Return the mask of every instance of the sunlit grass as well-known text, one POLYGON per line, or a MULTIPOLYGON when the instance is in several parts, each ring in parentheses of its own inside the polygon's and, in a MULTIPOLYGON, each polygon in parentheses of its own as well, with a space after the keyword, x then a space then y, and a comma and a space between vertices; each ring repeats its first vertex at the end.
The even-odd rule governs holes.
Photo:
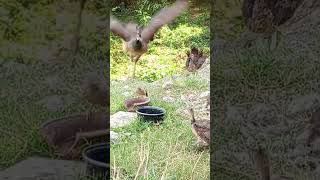
MULTIPOLYGON (((136 75, 139 79, 150 82, 169 76, 180 73, 184 70, 185 62, 187 57, 186 52, 192 47, 201 48, 205 53, 209 53, 209 27, 205 25, 209 19, 208 12, 204 11, 199 17, 200 21, 192 21, 195 23, 188 22, 189 14, 185 14, 179 18, 172 24, 162 27, 156 35, 154 41, 150 43, 148 52, 141 57, 138 63, 136 71, 136 75)), ((132 64, 128 55, 123 52, 122 47, 122 42, 118 36, 111 35, 110 45, 111 75, 111 79, 118 79, 130 75, 130 71, 132 68, 132 64)))
MULTIPOLYGON (((183 117, 176 111, 185 106, 181 99, 178 98, 174 103, 170 103, 163 101, 163 89, 155 84, 147 83, 140 81, 135 81, 129 84, 126 82, 118 81, 120 82, 112 82, 111 95, 111 113, 126 110, 123 104, 124 100, 134 96, 134 92, 137 87, 142 87, 147 89, 152 100, 152 105, 162 107, 167 110, 167 114, 164 123, 159 126, 143 123, 138 119, 128 126, 120 128, 114 128, 113 130, 121 135, 119 142, 111 145, 111 166, 116 168, 117 172, 121 174, 121 179, 131 179, 137 176, 138 178, 161 179, 162 176, 165 179, 190 179, 192 176, 195 179, 209 179, 209 150, 199 151, 194 144, 196 139, 192 133, 189 118, 183 117), (127 98, 124 92, 129 92, 130 94, 127 98)), ((171 94, 178 97, 191 91, 198 92, 202 92, 208 90, 208 85, 195 76, 174 81, 174 90, 171 94)), ((114 176, 115 171, 111 172, 114 176)))

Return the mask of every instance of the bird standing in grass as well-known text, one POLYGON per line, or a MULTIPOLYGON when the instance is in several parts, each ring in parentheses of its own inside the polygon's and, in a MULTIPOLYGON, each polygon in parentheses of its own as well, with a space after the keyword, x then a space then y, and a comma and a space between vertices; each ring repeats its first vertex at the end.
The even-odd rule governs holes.
POLYGON ((142 55, 147 52, 149 42, 153 40, 155 33, 163 26, 171 22, 187 9, 189 3, 185 0, 178 0, 170 7, 164 8, 157 13, 151 20, 151 21, 147 27, 143 27, 131 22, 125 25, 121 23, 116 19, 112 15, 110 21, 110 29, 112 33, 122 38, 123 42, 123 50, 129 54, 132 62, 134 63, 132 77, 135 77, 136 64, 142 55))
POLYGON ((194 72, 201 68, 201 67, 206 60, 207 57, 204 55, 202 50, 198 50, 198 49, 194 47, 190 49, 192 50, 190 51, 188 51, 187 54, 188 57, 186 63, 186 69, 190 72, 194 72))
POLYGON ((243 0, 242 12, 244 19, 246 25, 250 31, 256 33, 265 34, 270 40, 270 48, 273 49, 277 44, 278 35, 280 32, 278 29, 279 26, 283 24, 293 16, 295 11, 298 7, 301 4, 302 0, 243 0))
POLYGON ((192 117, 191 121, 192 129, 193 134, 198 138, 197 142, 199 145, 208 146, 210 145, 210 121, 204 120, 197 120, 196 122, 194 114, 194 110, 192 108, 190 109, 189 110, 192 117))

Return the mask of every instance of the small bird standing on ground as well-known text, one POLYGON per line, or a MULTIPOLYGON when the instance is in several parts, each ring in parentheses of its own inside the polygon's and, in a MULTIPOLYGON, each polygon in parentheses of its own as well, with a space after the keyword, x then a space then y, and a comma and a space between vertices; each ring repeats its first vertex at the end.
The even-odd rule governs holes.
MULTIPOLYGON (((244 19, 246 25, 251 32, 258 33, 266 34, 270 38, 271 46, 276 46, 277 44, 278 35, 280 32, 278 29, 279 26, 283 24, 292 17, 295 11, 298 7, 301 4, 302 0, 243 0, 242 12, 244 19)), ((272 48, 274 47, 269 47, 272 48)))
POLYGON ((142 55, 147 52, 149 42, 153 40, 155 33, 164 25, 169 23, 179 16, 183 12, 187 9, 188 5, 188 0, 178 0, 170 7, 164 8, 155 15, 151 20, 151 21, 147 27, 141 27, 134 23, 129 23, 124 25, 112 16, 110 20, 110 28, 111 32, 123 39, 123 50, 129 54, 132 62, 134 63, 132 77, 135 77, 136 64, 142 55))
POLYGON ((204 62, 205 62, 206 58, 207 57, 203 55, 203 51, 196 49, 198 48, 193 47, 190 52, 189 50, 187 53, 187 57, 188 56, 186 63, 186 69, 190 72, 194 72, 199 69, 200 69, 204 62))
POLYGON ((210 144, 210 121, 204 120, 197 120, 196 122, 194 114, 194 110, 192 108, 190 109, 189 110, 192 117, 191 121, 192 129, 193 134, 198 138, 197 143, 200 145, 205 146, 209 146, 210 144))

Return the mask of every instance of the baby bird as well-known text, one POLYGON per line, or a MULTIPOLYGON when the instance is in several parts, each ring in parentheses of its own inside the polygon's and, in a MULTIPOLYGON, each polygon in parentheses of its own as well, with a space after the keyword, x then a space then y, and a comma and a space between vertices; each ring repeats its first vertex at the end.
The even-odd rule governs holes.
POLYGON ((293 16, 295 11, 298 7, 301 4, 302 0, 243 0, 242 13, 244 18, 245 24, 251 32, 258 33, 262 33, 266 35, 270 40, 271 44, 277 45, 278 34, 281 32, 278 29, 279 26, 283 24, 293 16))
POLYGON ((193 134, 198 138, 197 141, 198 144, 202 146, 209 146, 210 144, 210 121, 204 120, 200 120, 196 121, 194 115, 194 111, 192 108, 190 109, 189 110, 192 117, 191 121, 192 129, 193 134))
POLYGON ((188 56, 186 63, 186 67, 189 72, 194 72, 199 69, 200 69, 204 62, 205 62, 206 58, 207 57, 203 55, 203 51, 199 51, 197 48, 193 47, 190 52, 189 50, 187 53, 187 57, 188 56))
POLYGON ((134 98, 126 100, 124 104, 125 104, 125 106, 128 110, 130 112, 134 112, 138 106, 145 105, 147 105, 150 101, 150 97, 149 99, 147 91, 139 87, 138 89, 137 87, 136 93, 138 96, 138 98, 134 98))
POLYGON ((134 63, 133 72, 132 76, 135 77, 136 64, 142 55, 147 52, 149 42, 153 40, 155 33, 164 25, 169 23, 179 16, 183 12, 187 9, 188 5, 188 1, 184 0, 179 0, 170 7, 167 7, 158 12, 151 20, 151 21, 147 27, 141 27, 134 23, 129 23, 124 25, 118 21, 118 20, 111 16, 110 23, 110 29, 112 33, 120 37, 123 41, 123 50, 129 54, 132 62, 134 63))

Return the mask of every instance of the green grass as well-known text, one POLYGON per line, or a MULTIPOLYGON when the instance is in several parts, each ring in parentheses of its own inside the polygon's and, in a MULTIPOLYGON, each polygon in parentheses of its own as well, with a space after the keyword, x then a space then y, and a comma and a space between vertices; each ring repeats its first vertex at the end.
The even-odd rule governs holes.
MULTIPOLYGON (((111 161, 113 169, 112 174, 113 179, 117 179, 115 174, 120 173, 119 179, 209 179, 210 170, 209 161, 209 150, 199 151, 194 144, 196 140, 191 130, 190 117, 187 118, 178 113, 178 109, 187 108, 185 103, 180 100, 180 96, 191 91, 193 92, 200 93, 209 89, 209 85, 207 81, 202 81, 197 75, 193 75, 174 81, 174 86, 169 95, 178 99, 173 103, 164 102, 162 98, 165 96, 165 91, 161 86, 164 81, 163 78, 167 78, 174 75, 186 76, 187 74, 184 68, 187 57, 186 52, 193 46, 203 49, 205 54, 209 54, 209 11, 205 9, 200 13, 196 7, 191 7, 188 11, 174 21, 172 24, 164 26, 155 36, 154 41, 150 43, 148 52, 142 56, 137 65, 136 73, 137 79, 132 81, 118 81, 118 80, 131 75, 132 65, 128 55, 123 52, 121 39, 111 34, 110 46, 111 68, 111 114, 120 111, 126 111, 123 104, 126 98, 133 97, 134 92, 137 87, 142 87, 148 90, 152 105, 163 107, 167 112, 166 118, 163 124, 159 125, 147 124, 139 121, 138 119, 128 126, 112 130, 120 134, 120 138, 119 143, 112 144, 111 149, 111 161), (125 91, 131 93, 129 97, 124 96, 125 91)), ((132 6, 124 11, 117 11, 120 7, 114 9, 113 14, 121 20, 127 22, 132 20, 145 25, 149 22, 153 14, 165 5, 171 3, 152 3, 141 0, 139 2, 140 6, 132 6)))
MULTIPOLYGON (((185 94, 190 91, 198 93, 208 90, 208 85, 200 79, 195 76, 190 76, 179 80, 175 80, 171 95, 177 99, 175 103, 169 103, 162 100, 164 90, 161 87, 162 81, 154 83, 146 83, 142 81, 134 81, 130 83, 126 82, 121 82, 112 81, 111 96, 111 113, 126 110, 122 102, 129 97, 125 97, 124 92, 134 92, 137 87, 143 87, 148 90, 152 105, 162 107, 167 110, 167 114, 164 123, 160 125, 149 124, 142 122, 138 119, 128 126, 112 130, 120 134, 120 138, 119 143, 112 144, 111 149, 111 164, 121 175, 121 179, 132 179, 138 174, 138 179, 148 178, 151 179, 161 179, 161 177, 165 179, 189 179, 192 177, 195 179, 209 179, 210 170, 209 165, 209 150, 200 151, 195 145, 196 138, 192 134, 189 115, 183 116, 176 111, 181 108, 187 108, 187 105, 180 99, 180 95, 185 94), (147 174, 143 175, 145 170, 137 171, 142 163, 142 169, 146 169, 147 174), (195 84, 202 84, 196 88, 195 84), (127 89, 122 88, 126 85, 128 85, 127 89), (190 85, 191 80, 194 84, 190 85)), ((112 171, 114 177, 116 171, 112 171)))
MULTIPOLYGON (((197 12, 197 8, 191 8, 181 16, 176 19, 173 23, 165 26, 157 33, 156 33, 154 41, 150 43, 148 52, 139 59, 136 71, 136 76, 140 79, 148 82, 152 82, 164 78, 164 77, 182 73, 185 63, 187 57, 186 52, 193 46, 200 48, 206 53, 209 54, 209 38, 210 40, 209 31, 209 20, 210 16, 209 11, 205 9, 201 12, 197 12)), ((110 44, 111 70, 111 79, 117 79, 131 75, 132 65, 129 57, 122 49, 122 42, 120 38, 111 34, 110 44)), ((150 3, 146 2, 144 6, 133 7, 120 12, 114 11, 113 13, 116 17, 125 22, 134 21, 147 25, 153 14, 157 12, 165 4, 150 3)))

